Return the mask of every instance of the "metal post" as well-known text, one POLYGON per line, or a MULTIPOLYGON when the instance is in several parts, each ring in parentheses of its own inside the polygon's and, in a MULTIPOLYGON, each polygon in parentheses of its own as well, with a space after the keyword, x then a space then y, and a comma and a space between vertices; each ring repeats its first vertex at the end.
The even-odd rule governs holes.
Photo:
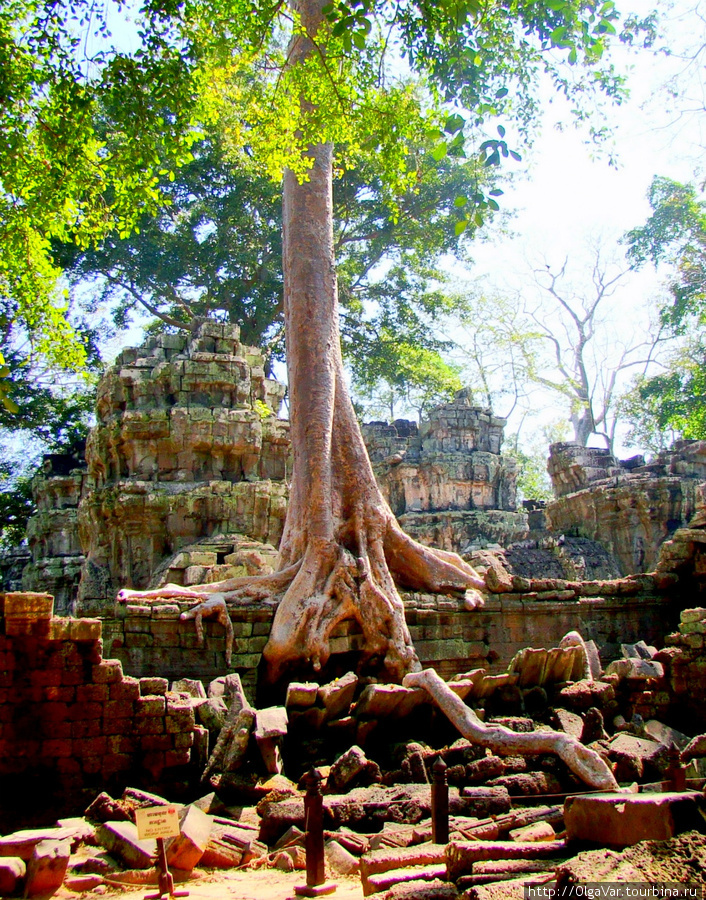
POLYGON ((295 894, 299 896, 314 897, 334 892, 337 884, 325 882, 325 867, 323 813, 323 799, 321 791, 321 775, 313 768, 304 776, 303 781, 306 791, 304 800, 305 812, 305 844, 307 883, 305 887, 295 887, 295 894))
POLYGON ((433 781, 431 791, 432 837, 433 844, 448 844, 449 836, 449 793, 446 775, 447 765, 440 755, 433 765, 433 781))

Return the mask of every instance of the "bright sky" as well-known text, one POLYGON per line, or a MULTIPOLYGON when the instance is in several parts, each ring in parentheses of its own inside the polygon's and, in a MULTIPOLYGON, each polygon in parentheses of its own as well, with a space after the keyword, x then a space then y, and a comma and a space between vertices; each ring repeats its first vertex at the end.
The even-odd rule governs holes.
MULTIPOLYGON (((629 80, 631 100, 611 113, 612 145, 618 168, 611 166, 607 154, 596 157, 559 103, 549 106, 541 138, 526 156, 527 176, 506 187, 502 205, 517 211, 510 225, 512 235, 472 249, 476 265, 471 274, 500 289, 526 291, 532 270, 547 263, 558 269, 566 257, 578 261, 587 257, 589 245, 599 240, 621 253, 617 240, 629 229, 643 223, 651 211, 645 195, 655 174, 683 181, 705 178, 706 118, 703 87, 704 63, 689 66, 678 56, 697 51, 706 41, 706 24, 699 14, 699 2, 706 12, 704 0, 676 0, 661 6, 663 36, 657 46, 668 46, 674 55, 617 53, 616 63, 633 67, 629 80), (682 96, 670 97, 666 85, 677 75, 682 96), (555 130, 556 121, 570 122, 564 131, 555 130)), ((654 271, 647 270, 631 278, 616 298, 623 315, 617 319, 617 328, 632 328, 643 302, 659 294, 660 282, 654 271)), ((537 404, 551 407, 537 422, 561 415, 560 400, 537 396, 537 404)), ((645 14, 652 4, 633 0, 635 12, 645 14)), ((618 442, 617 451, 624 456, 636 453, 635 448, 627 449, 618 442)), ((617 2, 622 12, 628 10, 632 4, 617 2)), ((518 425, 511 419, 508 430, 518 425)))

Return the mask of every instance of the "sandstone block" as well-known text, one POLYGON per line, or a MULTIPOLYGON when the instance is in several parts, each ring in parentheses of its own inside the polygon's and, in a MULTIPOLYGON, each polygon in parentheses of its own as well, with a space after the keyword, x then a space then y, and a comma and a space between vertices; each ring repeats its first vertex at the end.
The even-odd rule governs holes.
POLYGON ((49 896, 53 894, 61 887, 68 865, 70 857, 70 841, 41 841, 34 848, 32 855, 27 864, 24 893, 24 897, 31 897, 40 895, 49 896))
POLYGON ((318 690, 318 698, 326 711, 326 721, 331 720, 347 713, 353 700, 358 682, 358 678, 352 671, 328 684, 320 686, 318 690))
POLYGON ((94 683, 104 683, 111 684, 119 682, 123 679, 122 663, 119 660, 111 659, 109 660, 104 660, 100 663, 94 666, 92 670, 92 679, 94 683))
POLYGON ((182 870, 191 871, 200 861, 209 843, 214 820, 195 805, 189 805, 180 813, 180 834, 176 837, 169 839, 165 842, 169 866, 182 870))
POLYGON ((514 859, 533 859, 550 857, 565 851, 566 845, 563 840, 534 843, 523 843, 508 841, 485 841, 463 842, 451 841, 446 848, 446 861, 448 876, 452 881, 457 881, 461 876, 471 874, 473 870, 474 863, 487 860, 514 859))
POLYGON ((147 869, 154 864, 157 849, 155 840, 138 840, 136 825, 131 821, 127 822, 106 822, 97 829, 97 837, 100 844, 113 855, 120 859, 129 868, 147 869))
POLYGON ((696 792, 667 792, 659 794, 655 793, 630 794, 614 793, 568 797, 565 802, 564 817, 568 839, 621 848, 646 840, 665 841, 684 831, 702 827, 704 804, 704 797, 696 792))
POLYGON ((162 696, 140 696, 134 703, 135 715, 142 717, 164 717, 166 713, 166 699, 162 696))
POLYGON ((144 677, 139 679, 139 685, 140 693, 143 697, 152 696, 164 696, 168 688, 168 679, 159 677, 144 677))
POLYGON ((71 619, 70 630, 70 639, 76 641, 96 641, 101 639, 102 633, 102 623, 100 619, 87 618, 71 619))
POLYGON ((335 840, 328 840, 325 845, 325 854, 327 863, 333 872, 344 875, 349 875, 358 872, 360 868, 360 862, 358 858, 351 853, 335 840))
POLYGON ((22 880, 25 876, 26 872, 26 866, 24 861, 20 857, 0 857, 0 895, 7 896, 14 895, 18 890, 22 880))
POLYGON ((331 767, 327 782, 327 791, 334 793, 344 793, 352 787, 357 776, 366 768, 368 761, 362 749, 355 745, 342 754, 331 767))
POLYGON ((292 706, 300 708, 307 708, 315 704, 319 688, 316 683, 306 683, 292 682, 288 685, 285 706, 288 708, 292 706))

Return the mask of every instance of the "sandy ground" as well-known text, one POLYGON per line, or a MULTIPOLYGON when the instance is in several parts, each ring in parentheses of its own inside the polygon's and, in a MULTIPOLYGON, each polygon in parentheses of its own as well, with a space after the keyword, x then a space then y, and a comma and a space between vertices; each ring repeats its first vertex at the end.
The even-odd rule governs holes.
MULTIPOLYGON (((175 885, 175 891, 187 890, 190 900, 285 900, 296 899, 294 888, 307 882, 305 872, 286 873, 274 869, 202 873, 185 884, 175 885)), ((79 894, 62 887, 54 896, 60 900, 87 900, 99 897, 103 900, 136 900, 157 891, 155 886, 138 885, 122 890, 102 886, 95 890, 79 894)), ((349 877, 338 877, 334 880, 337 886, 335 892, 329 896, 336 900, 364 900, 360 880, 357 875, 349 877)))

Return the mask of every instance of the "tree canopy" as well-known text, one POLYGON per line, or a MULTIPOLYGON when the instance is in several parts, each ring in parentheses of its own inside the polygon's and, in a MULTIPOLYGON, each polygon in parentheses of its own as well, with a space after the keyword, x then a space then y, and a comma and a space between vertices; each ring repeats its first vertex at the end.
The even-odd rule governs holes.
MULTIPOLYGON (((190 149, 206 123, 222 122, 232 161, 277 181, 286 165, 305 178, 311 160, 300 149, 319 140, 335 140, 339 173, 360 172, 375 161, 378 194, 390 207, 388 223, 393 224, 398 196, 416 196, 423 202, 420 155, 409 148, 430 146, 436 160, 463 152, 466 134, 472 141, 466 152, 493 166, 514 153, 502 125, 483 141, 477 131, 497 116, 527 132, 537 109, 537 73, 543 69, 578 106, 596 90, 619 99, 624 85, 609 63, 602 60, 606 43, 615 32, 619 16, 611 0, 550 0, 540 3, 441 3, 333 2, 327 9, 329 24, 325 53, 316 53, 301 66, 287 67, 283 28, 298 28, 296 11, 283 3, 209 0, 182 4, 148 0, 138 16, 137 50, 121 50, 108 31, 105 13, 86 0, 46 3, 4 0, 0 7, 0 171, 2 178, 0 288, 6 347, 11 345, 13 328, 30 335, 34 349, 64 366, 78 366, 84 359, 83 346, 66 319, 58 244, 69 241, 86 250, 144 225, 143 213, 160 209, 170 198, 168 175, 190 160, 190 149), (423 74, 423 84, 409 77, 410 70, 423 74)), ((476 227, 498 206, 490 186, 457 194, 453 228, 476 227)), ((623 23, 623 38, 632 40, 642 24, 630 19, 623 23)), ((385 224, 377 221, 378 244, 388 238, 385 224)), ((184 257, 198 273, 200 262, 192 252, 184 257)), ((203 153, 192 165, 208 162, 203 153)))
POLYGON ((703 375, 706 357, 706 200, 694 185, 680 183, 664 177, 654 177, 648 196, 653 212, 645 224, 630 231, 625 237, 630 257, 637 267, 651 261, 655 266, 667 268, 670 302, 663 305, 661 314, 665 327, 680 339, 680 345, 666 362, 662 373, 637 379, 630 394, 625 398, 624 408, 632 428, 631 441, 641 442, 654 449, 661 449, 665 433, 692 439, 706 439, 706 382, 703 375))

